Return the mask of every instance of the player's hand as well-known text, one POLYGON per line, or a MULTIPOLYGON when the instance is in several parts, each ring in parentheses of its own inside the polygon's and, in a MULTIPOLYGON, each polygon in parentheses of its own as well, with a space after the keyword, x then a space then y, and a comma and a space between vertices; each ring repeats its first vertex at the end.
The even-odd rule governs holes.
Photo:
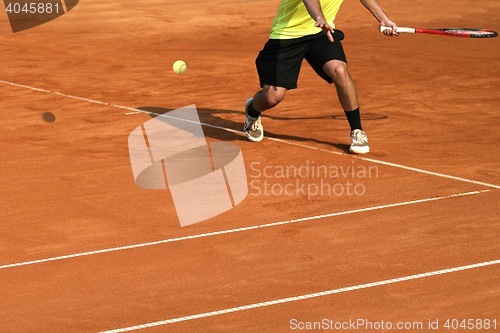
POLYGON ((392 29, 385 29, 383 33, 388 36, 396 36, 400 35, 397 32, 397 25, 392 21, 388 19, 386 20, 380 21, 380 26, 385 26, 390 28, 392 29))
POLYGON ((333 37, 334 29, 328 24, 324 18, 321 18, 316 21, 315 27, 319 27, 324 31, 322 32, 326 33, 330 41, 332 42, 334 41, 333 37))

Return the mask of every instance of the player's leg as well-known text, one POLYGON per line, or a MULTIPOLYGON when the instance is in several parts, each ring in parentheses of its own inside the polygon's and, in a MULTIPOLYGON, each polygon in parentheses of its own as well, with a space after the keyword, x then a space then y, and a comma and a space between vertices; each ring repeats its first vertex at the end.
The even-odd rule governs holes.
POLYGON ((331 60, 324 65, 323 69, 327 75, 331 78, 336 87, 338 97, 346 115, 352 131, 359 129, 362 130, 359 108, 357 90, 354 81, 349 73, 345 62, 337 60, 331 60))
POLYGON ((279 86, 263 85, 263 89, 255 94, 253 101, 253 106, 256 112, 262 112, 272 108, 279 104, 284 98, 288 89, 279 86))
POLYGON ((274 107, 280 103, 285 96, 288 89, 295 89, 297 86, 297 81, 301 65, 306 49, 306 45, 301 38, 289 40, 278 40, 272 39, 268 41, 260 53, 256 60, 256 65, 262 90, 256 93, 254 97, 247 100, 245 104, 245 121, 244 130, 247 136, 250 141, 261 141, 265 135, 262 127, 260 113, 274 107))
POLYGON ((363 130, 362 130, 357 91, 355 84, 348 70, 346 61, 332 60, 323 65, 323 69, 327 75, 331 78, 336 87, 339 100, 343 108, 351 128, 351 141, 350 152, 363 154, 369 152, 369 147, 367 137, 363 130))
POLYGON ((357 91, 355 84, 347 68, 347 63, 337 60, 331 60, 324 65, 323 69, 327 75, 331 78, 336 87, 338 97, 343 108, 351 128, 351 141, 350 152, 363 154, 369 152, 369 147, 367 137, 362 129, 361 122, 357 91))
POLYGON ((322 35, 317 41, 308 53, 306 59, 316 72, 320 76, 329 83, 334 83, 336 87, 338 97, 349 122, 351 129, 351 142, 350 151, 354 153, 368 153, 369 147, 366 136, 362 129, 359 108, 357 90, 354 82, 348 70, 346 58, 340 41, 343 39, 343 33, 339 30, 335 30, 333 43, 329 41, 327 37, 322 35))
MULTIPOLYGON (((359 108, 357 90, 354 82, 351 76, 348 71, 346 63, 342 61, 338 60, 332 60, 324 64, 323 69, 327 75, 331 78, 336 87, 338 97, 341 104, 344 110, 349 112, 355 110, 359 108)), ((359 126, 360 130, 362 128, 359 126)))
POLYGON ((260 116, 263 111, 270 109, 279 104, 285 96, 287 89, 282 87, 267 85, 263 85, 263 89, 256 93, 254 97, 247 100, 245 106, 245 121, 244 130, 249 140, 254 142, 263 140, 264 134, 260 116))

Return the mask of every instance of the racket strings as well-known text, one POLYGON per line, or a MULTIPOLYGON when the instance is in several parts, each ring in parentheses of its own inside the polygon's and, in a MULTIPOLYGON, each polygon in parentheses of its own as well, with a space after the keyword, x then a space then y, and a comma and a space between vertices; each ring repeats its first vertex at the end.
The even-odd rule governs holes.
POLYGON ((443 30, 449 33, 461 34, 476 35, 481 35, 485 36, 492 35, 496 35, 496 32, 487 30, 464 29, 463 29, 445 29, 443 30))

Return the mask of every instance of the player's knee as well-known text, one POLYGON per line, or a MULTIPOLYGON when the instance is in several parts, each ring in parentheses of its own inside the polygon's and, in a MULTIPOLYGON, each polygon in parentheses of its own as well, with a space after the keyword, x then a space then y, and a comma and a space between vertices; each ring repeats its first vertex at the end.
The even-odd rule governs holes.
POLYGON ((280 103, 284 98, 286 93, 286 89, 284 89, 277 87, 268 87, 270 88, 264 90, 264 94, 268 103, 269 107, 273 107, 280 103))
POLYGON ((347 84, 350 80, 350 75, 347 69, 347 65, 345 64, 341 64, 332 68, 328 68, 327 73, 331 78, 336 85, 343 85, 347 84))
POLYGON ((283 100, 284 96, 284 95, 273 94, 273 95, 268 96, 268 98, 267 100, 270 107, 273 107, 277 105, 283 100))
POLYGON ((346 66, 338 66, 334 69, 333 74, 334 77, 332 79, 336 82, 337 82, 341 84, 348 81, 349 75, 348 71, 346 66))

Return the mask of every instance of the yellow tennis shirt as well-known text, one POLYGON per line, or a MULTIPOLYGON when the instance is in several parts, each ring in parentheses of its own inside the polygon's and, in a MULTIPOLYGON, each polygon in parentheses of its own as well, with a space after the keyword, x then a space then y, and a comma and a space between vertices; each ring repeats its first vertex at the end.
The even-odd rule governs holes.
MULTIPOLYGON (((322 29, 314 26, 316 22, 309 14, 302 0, 283 0, 273 21, 273 23, 269 38, 272 39, 292 39, 314 34, 315 34, 323 30, 322 29)), ((334 24, 333 22, 343 0, 320 0, 322 11, 328 23, 334 28, 334 24)))

